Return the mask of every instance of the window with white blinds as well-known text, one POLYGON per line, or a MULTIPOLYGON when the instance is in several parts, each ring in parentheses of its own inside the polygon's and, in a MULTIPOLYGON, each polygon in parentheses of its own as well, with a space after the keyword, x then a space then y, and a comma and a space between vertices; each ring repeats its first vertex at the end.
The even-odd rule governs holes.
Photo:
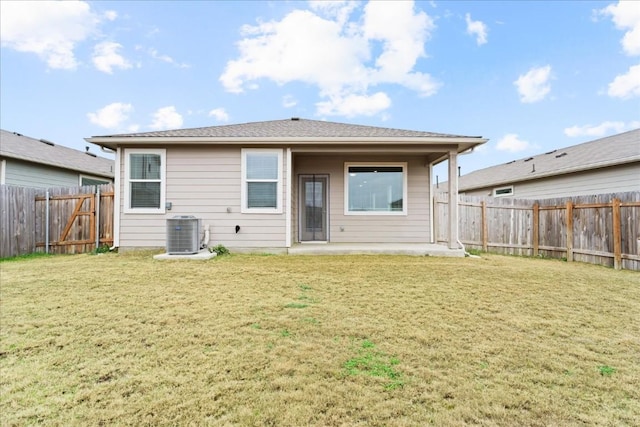
POLYGON ((282 150, 276 149, 242 149, 242 212, 249 213, 282 213, 282 160, 283 162, 282 150))
POLYGON ((165 197, 165 166, 166 151, 157 149, 138 149, 136 150, 125 150, 125 212, 134 213, 164 213, 165 197))

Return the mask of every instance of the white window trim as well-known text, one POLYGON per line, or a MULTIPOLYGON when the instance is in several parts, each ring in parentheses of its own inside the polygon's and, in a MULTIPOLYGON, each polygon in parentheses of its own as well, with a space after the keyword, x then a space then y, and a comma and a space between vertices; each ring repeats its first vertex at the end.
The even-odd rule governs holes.
POLYGON ((2 184, 2 185, 6 184, 6 159, 2 159, 1 161, 0 159, 0 184, 2 184))
POLYGON ((124 149, 124 166, 125 170, 124 189, 124 213, 137 214, 165 214, 166 194, 166 149, 124 149), (153 154, 160 155, 161 159, 160 176, 160 185, 161 189, 160 206, 159 208, 131 208, 130 205, 130 154, 153 154))
MULTIPOLYGON (((283 197, 283 149, 241 149, 241 213, 277 214, 283 213, 283 205, 282 201, 283 197), (246 161, 247 155, 254 153, 270 153, 277 154, 278 158, 278 166, 277 191, 276 200, 277 204, 276 208, 249 208, 247 196, 246 161)), ((275 182, 272 179, 266 180, 252 179, 251 182, 275 182)))
POLYGON ((509 197, 514 195, 514 186, 505 186, 503 187, 498 187, 493 189, 493 197, 509 197), (497 194, 498 190, 499 192, 501 190, 510 190, 510 192, 505 194, 497 194))
POLYGON ((408 162, 344 162, 344 215, 375 216, 404 216, 408 215, 408 162), (358 166, 373 167, 377 166, 386 167, 403 167, 403 211, 349 211, 349 166, 358 166))

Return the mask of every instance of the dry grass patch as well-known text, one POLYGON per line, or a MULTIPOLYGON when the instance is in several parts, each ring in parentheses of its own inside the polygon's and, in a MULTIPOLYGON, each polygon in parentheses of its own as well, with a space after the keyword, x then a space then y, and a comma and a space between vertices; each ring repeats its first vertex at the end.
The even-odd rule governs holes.
POLYGON ((47 257, 0 263, 1 283, 0 330, 0 417, 3 425, 45 424, 56 425, 144 424, 155 425, 464 425, 640 425, 640 274, 575 263, 495 256, 479 259, 450 259, 386 256, 287 257, 235 255, 206 262, 154 261, 148 253, 47 257))

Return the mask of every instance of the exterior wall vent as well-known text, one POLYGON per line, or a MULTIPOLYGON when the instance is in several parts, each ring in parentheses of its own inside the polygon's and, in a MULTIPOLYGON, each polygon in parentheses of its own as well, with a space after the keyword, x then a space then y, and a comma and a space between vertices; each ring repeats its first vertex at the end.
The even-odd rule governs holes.
POLYGON ((201 219, 190 216, 177 216, 167 219, 167 254, 171 255, 186 254, 194 254, 199 251, 199 247, 201 223, 201 219))

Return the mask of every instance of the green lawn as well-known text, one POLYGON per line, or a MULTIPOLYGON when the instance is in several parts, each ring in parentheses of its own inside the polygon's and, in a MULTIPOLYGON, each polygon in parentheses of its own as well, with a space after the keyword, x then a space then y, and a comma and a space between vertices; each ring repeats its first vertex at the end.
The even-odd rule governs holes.
POLYGON ((148 253, 42 257, 0 262, 0 424, 4 425, 275 425, 279 426, 408 425, 640 425, 640 274, 577 263, 487 255, 478 260, 395 256, 281 256, 233 255, 209 261, 154 261, 148 253))

